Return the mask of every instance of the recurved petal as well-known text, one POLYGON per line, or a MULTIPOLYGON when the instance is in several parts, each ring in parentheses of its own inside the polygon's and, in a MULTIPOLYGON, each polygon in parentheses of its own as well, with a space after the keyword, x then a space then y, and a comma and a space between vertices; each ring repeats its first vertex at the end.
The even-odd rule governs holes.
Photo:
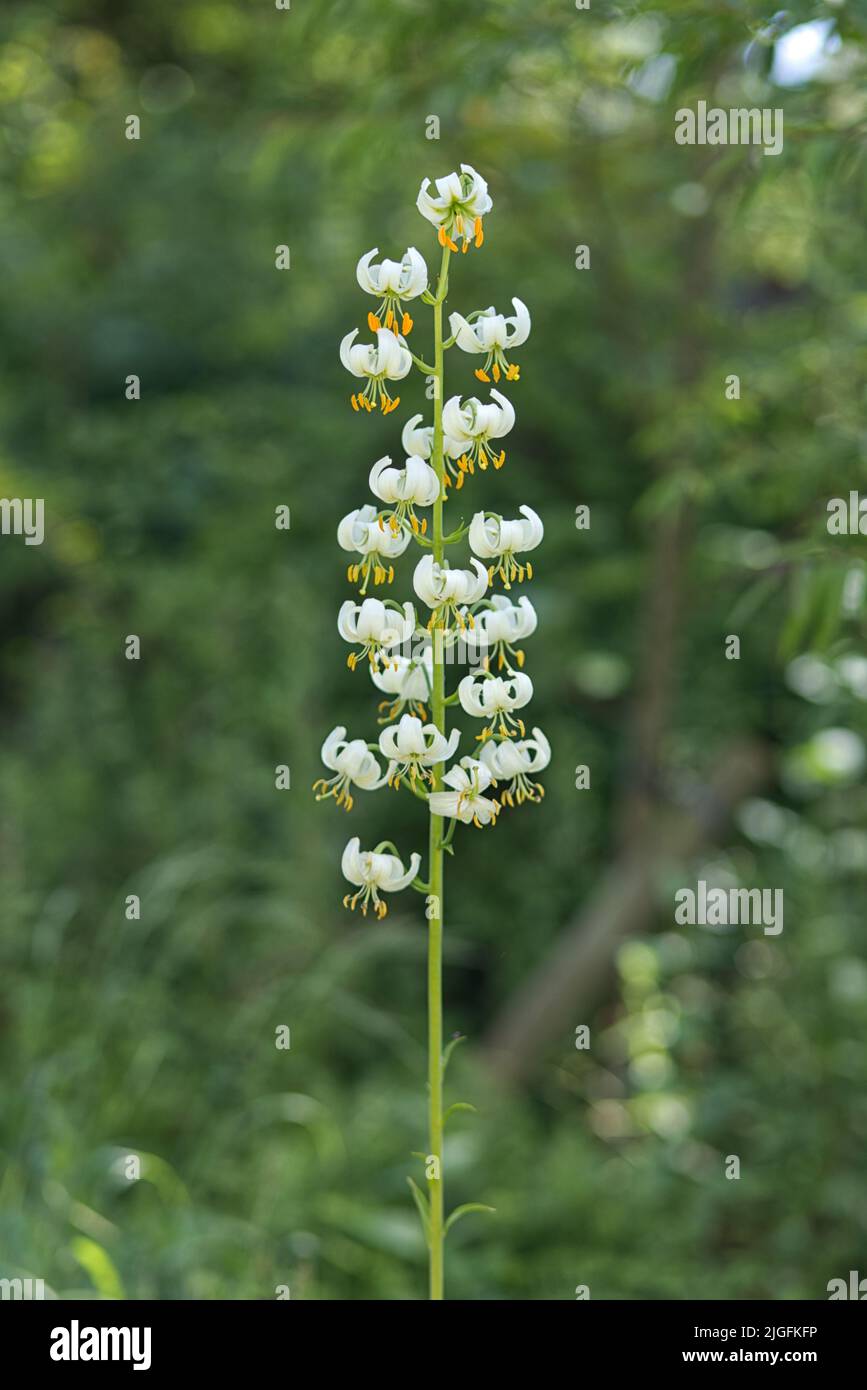
POLYGON ((359 606, 351 600, 346 600, 340 607, 337 620, 338 632, 344 640, 351 642, 358 640, 357 633, 358 629, 357 622, 359 606))
POLYGON ((544 770, 550 764, 551 752, 550 745, 542 730, 537 727, 532 729, 532 738, 524 741, 523 745, 527 750, 529 759, 528 771, 534 773, 544 770))
MULTIPOLYGON (((470 563, 475 571, 475 582, 469 581, 464 598, 467 603, 473 603, 482 598, 488 588, 488 578, 486 569, 477 559, 472 558, 470 563)), ((469 577, 469 571, 464 571, 465 574, 469 577)))
POLYGON ((401 439, 403 448, 407 456, 416 455, 427 460, 431 455, 433 430, 432 426, 423 427, 419 423, 423 418, 422 414, 417 414, 407 421, 403 429, 401 439))
POLYGON ((379 292, 378 280, 375 276, 376 272, 371 263, 378 252, 378 247, 364 254, 358 261, 356 272, 357 280, 361 289, 368 293, 375 294, 379 292))
POLYGON ((394 473, 398 470, 392 469, 392 461, 390 456, 384 456, 373 464, 370 470, 368 480, 371 491, 382 500, 393 501, 394 497, 388 493, 389 483, 387 476, 383 478, 384 474, 394 473))
POLYGON ((533 686, 530 677, 523 673, 517 673, 506 684, 513 708, 521 708, 529 702, 533 695, 533 686))
POLYGON ((324 741, 321 748, 321 759, 324 765, 331 770, 336 770, 336 758, 345 740, 346 726, 336 726, 329 734, 324 741))
POLYGON ((526 519, 522 527, 522 549, 526 551, 536 548, 544 537, 544 527, 541 519, 535 511, 527 505, 520 505, 519 510, 526 519))
POLYGON ((409 247, 404 255, 402 264, 403 270, 401 297, 405 299, 410 299, 422 294, 428 285, 428 273, 425 260, 415 247, 409 247))
POLYGON ((469 674, 462 678, 457 687, 459 701, 464 711, 476 717, 481 717, 486 713, 481 697, 480 685, 485 685, 485 681, 477 683, 475 675, 469 674))
POLYGON ((360 841, 358 837, 353 837, 347 844, 342 855, 341 864, 342 873, 347 880, 357 886, 361 886, 364 882, 360 850, 360 841))
POLYGON ((513 298, 512 303, 515 310, 514 316, 507 317, 505 322, 512 329, 508 342, 509 347, 519 346, 526 341, 530 333, 531 321, 529 312, 525 304, 517 298, 513 298))
POLYGON ((509 400, 497 390, 492 388, 490 394, 500 408, 501 413, 499 425, 495 432, 495 437, 499 437, 509 432, 515 423, 515 411, 509 400))
POLYGON ((345 368, 354 375, 362 375, 353 364, 351 352, 354 341, 360 331, 356 328, 343 337, 340 346, 340 359, 345 368))
POLYGON ((382 887, 388 891, 400 891, 410 885, 417 875, 421 864, 421 856, 417 853, 412 853, 408 869, 404 873, 402 862, 394 856, 387 856, 392 861, 388 870, 388 881, 382 883, 382 887))
POLYGON ((485 351, 474 328, 461 313, 453 312, 448 319, 451 333, 459 347, 463 350, 470 353, 477 353, 485 351))

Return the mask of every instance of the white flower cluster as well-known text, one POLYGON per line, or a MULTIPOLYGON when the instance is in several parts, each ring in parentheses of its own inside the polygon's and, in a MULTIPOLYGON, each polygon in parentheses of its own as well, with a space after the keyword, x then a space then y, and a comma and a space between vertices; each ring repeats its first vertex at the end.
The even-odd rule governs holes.
MULTIPOLYGON (((343 518, 337 529, 338 544, 353 557, 346 574, 360 595, 341 604, 337 631, 352 648, 346 662, 353 671, 365 656, 373 684, 387 698, 380 703, 380 731, 376 742, 347 737, 343 725, 331 730, 320 753, 330 776, 315 783, 317 799, 331 797, 348 811, 353 807, 353 789, 405 788, 427 803, 432 814, 449 820, 448 844, 456 823, 492 825, 502 806, 540 800, 544 790, 532 779, 550 763, 550 746, 538 727, 529 736, 520 714, 534 694, 520 644, 536 630, 537 616, 529 598, 489 592, 498 575, 506 591, 534 575, 528 555, 543 539, 543 524, 534 510, 525 504, 511 521, 485 509, 451 535, 443 535, 442 509, 450 487, 462 488, 468 474, 502 466, 506 456, 499 443, 515 424, 514 406, 494 385, 488 401, 452 395, 430 425, 417 413, 404 424, 401 437, 405 461, 401 467, 385 455, 371 466, 367 482, 375 501, 361 504, 343 518), (414 603, 367 597, 368 587, 392 583, 395 562, 412 544, 425 551, 414 567, 413 590, 430 615, 419 620, 414 603), (445 730, 446 705, 456 704, 481 725, 476 752, 445 768, 458 752, 460 730, 445 730), (462 642, 474 667, 447 700, 443 692, 441 663, 462 642), (450 564, 443 548, 466 538, 472 553, 468 565, 450 564), (438 708, 441 728, 430 716, 438 708)), ((483 220, 493 205, 484 180, 469 165, 421 187, 417 208, 436 228, 445 266, 435 289, 430 286, 425 258, 412 246, 397 260, 378 260, 378 247, 360 257, 357 284, 377 301, 367 320, 376 342, 359 345, 355 328, 340 342, 340 361, 364 386, 350 397, 354 410, 392 412, 399 403, 388 384, 405 379, 414 364, 427 376, 432 370, 409 350, 406 339, 415 324, 407 306, 414 300, 441 307, 446 291, 448 253, 483 246, 483 220)), ((437 319, 438 352, 453 347, 484 358, 474 375, 485 384, 518 381, 519 369, 510 356, 529 337, 531 322, 525 303, 514 297, 512 316, 489 309, 449 316, 450 339, 442 343, 441 319, 437 319)), ((342 856, 343 874, 354 888, 343 903, 383 917, 388 909, 382 895, 419 883, 420 854, 412 853, 407 866, 389 840, 366 852, 353 837, 342 856)))

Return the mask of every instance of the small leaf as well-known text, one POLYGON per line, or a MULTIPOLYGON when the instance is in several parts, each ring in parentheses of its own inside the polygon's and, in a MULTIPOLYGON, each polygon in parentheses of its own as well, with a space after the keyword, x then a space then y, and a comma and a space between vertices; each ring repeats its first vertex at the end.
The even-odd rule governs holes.
POLYGON ((444 1075, 454 1049, 467 1038, 463 1035, 458 1035, 449 1042, 443 1053, 442 1061, 443 1075, 444 1075))
POLYGON ((413 1198, 421 1219, 426 1243, 430 1248, 430 1209, 428 1200, 421 1191, 413 1179, 408 1175, 407 1179, 413 1198))
POLYGON ((476 1107, 469 1103, 461 1102, 457 1102, 450 1105, 445 1112, 443 1118, 444 1125, 453 1113, 461 1111, 477 1113, 476 1107))
POLYGON ((451 1227, 463 1216, 469 1213, 476 1212, 494 1213, 496 1209, 490 1206, 478 1203, 468 1203, 457 1207, 450 1215, 445 1223, 444 1232, 446 1236, 451 1227))

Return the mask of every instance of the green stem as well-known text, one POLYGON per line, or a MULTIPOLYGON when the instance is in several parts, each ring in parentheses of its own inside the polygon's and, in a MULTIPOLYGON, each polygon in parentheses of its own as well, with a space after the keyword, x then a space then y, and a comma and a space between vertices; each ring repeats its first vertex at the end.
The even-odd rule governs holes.
MULTIPOLYGON (((438 1176, 428 1178, 430 1210, 429 1275, 429 1295, 431 1300, 442 1300, 444 1296, 444 1198, 443 1143, 443 1019, 442 996, 443 877, 443 819, 431 813, 429 831, 429 877, 430 885, 428 971, 428 1032, 429 1158, 436 1161, 438 1176)), ((443 525, 444 455, 442 415, 444 390, 443 303, 447 293, 450 251, 444 246, 434 308, 435 383, 432 463, 440 483, 440 493, 433 507, 433 556, 440 564, 443 559, 443 525)), ((433 630, 433 680, 431 696, 432 720, 441 733, 446 734, 445 676, 441 629, 433 630)), ((442 786, 442 763, 432 768, 434 791, 442 786)))

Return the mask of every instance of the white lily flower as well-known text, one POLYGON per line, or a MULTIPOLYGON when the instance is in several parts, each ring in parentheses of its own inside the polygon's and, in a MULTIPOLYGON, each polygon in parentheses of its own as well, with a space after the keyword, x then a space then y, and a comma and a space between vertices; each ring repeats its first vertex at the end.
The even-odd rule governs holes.
POLYGON ((447 738, 434 724, 424 723, 415 716, 404 714, 397 723, 382 730, 379 735, 379 747, 382 754, 390 759, 389 784, 398 789, 402 777, 407 774, 413 784, 418 777, 432 781, 429 769, 453 756, 460 738, 460 731, 455 727, 447 738))
POLYGON ((544 795, 544 789, 541 784, 532 782, 530 776, 543 770, 550 762, 551 750, 547 739, 539 728, 534 728, 530 739, 516 740, 507 739, 498 743, 491 740, 484 743, 480 753, 481 760, 489 770, 494 780, 510 780, 510 785, 501 793, 501 800, 510 806, 528 800, 538 803, 544 795))
POLYGON ((385 415, 397 407, 400 397, 390 397, 385 381, 402 380, 412 368, 412 357, 403 338, 383 327, 376 331, 377 344, 354 344, 359 329, 352 330, 340 343, 340 359, 345 368, 356 377, 367 378, 367 384, 362 392, 354 393, 350 399, 354 409, 376 410, 377 402, 385 415))
POLYGON ((423 179, 417 201, 419 212, 438 229, 438 241, 456 253, 458 249, 454 237, 462 237, 464 252, 474 242, 480 248, 484 239, 482 219, 492 208, 492 201, 488 193, 487 183, 470 165, 460 164, 461 173, 454 172, 436 180, 436 195, 429 193, 430 179, 423 179))
POLYGON ((485 606, 475 614, 473 627, 464 633, 464 641, 477 652, 486 654, 486 663, 495 655, 499 669, 509 666, 508 656, 514 657, 518 667, 523 668, 525 653, 514 645, 532 635, 537 628, 537 617, 534 607, 528 598, 522 595, 515 603, 504 594, 495 594, 484 601, 485 606))
POLYGON ((451 313, 449 320, 451 332, 458 346, 465 352, 487 354, 484 367, 475 370, 474 375, 481 381, 489 384, 492 374, 495 382, 499 382, 502 373, 508 381, 520 380, 520 368, 509 362, 506 354, 526 341, 529 335, 531 324, 529 312, 521 300, 513 298, 514 316, 505 316, 496 312, 493 306, 479 312, 472 324, 459 313, 451 313))
POLYGON ((395 848, 385 841, 373 851, 360 851, 360 839, 355 837, 347 843, 342 857, 341 866, 345 878, 359 889, 354 895, 347 894, 343 900, 343 905, 354 910, 360 899, 362 912, 365 917, 370 904, 380 920, 387 914, 387 904, 379 898, 379 891, 394 892, 403 890, 417 877, 422 858, 417 852, 411 855, 409 868, 405 870, 402 860, 394 853, 383 853, 382 849, 395 848))
POLYGON ((423 419, 422 414, 415 414, 405 425, 402 432, 401 440, 405 453, 409 456, 417 456, 429 461, 433 451, 433 444, 434 426, 419 426, 419 422, 423 419))
POLYGON ((497 559, 499 564, 488 567, 488 578, 491 583, 495 572, 499 572, 504 582, 505 588, 509 590, 513 577, 523 582, 525 571, 529 579, 533 576, 532 566, 528 561, 524 566, 518 563, 514 556, 535 549, 544 536, 543 523, 536 512, 526 504, 519 507, 524 519, 506 520, 496 514, 480 511, 474 515, 469 528, 469 544, 474 553, 482 559, 497 559))
POLYGON ((513 729, 518 728, 523 739, 527 734, 522 720, 513 716, 513 712, 527 704, 533 695, 533 686, 529 676, 519 672, 507 678, 481 673, 472 673, 462 678, 457 687, 460 704, 466 713, 488 721, 488 725, 478 737, 481 742, 491 736, 498 721, 498 731, 503 738, 513 738, 513 729))
POLYGON ((374 333, 382 326, 405 335, 412 330, 413 320, 402 304, 422 294, 428 287, 428 273, 424 259, 415 247, 409 247, 399 263, 385 258, 378 266, 371 263, 379 250, 375 248, 360 258, 356 272, 358 283, 363 290, 380 298, 379 308, 368 315, 368 325, 374 333))
POLYGON ((338 806, 344 805, 347 812, 352 809, 353 799, 349 789, 353 784, 365 790, 376 790, 387 781, 392 769, 383 774, 375 757, 363 739, 346 740, 346 727, 337 725, 322 744, 321 755, 323 764, 337 775, 329 779, 318 779, 313 785, 317 801, 334 796, 338 806))
POLYGON ((472 604, 482 598, 488 587, 487 573, 477 559, 470 561, 474 569, 450 569, 448 561, 438 562, 430 554, 423 557, 416 566, 413 577, 413 584, 416 594, 433 611, 427 628, 432 628, 439 614, 447 626, 448 614, 453 613, 459 627, 463 629, 465 621, 472 627, 473 617, 460 611, 458 605, 472 604))
POLYGON ((376 664, 371 664, 370 672, 373 682, 380 691, 395 698, 390 701, 381 701, 379 707, 381 722, 396 719, 407 705, 422 721, 427 718, 426 703, 430 700, 433 683, 433 656, 431 647, 426 647, 419 657, 392 656, 388 664, 381 668, 376 664))
POLYGON ((427 519, 418 520, 413 509, 417 506, 428 507, 440 496, 440 486, 435 470, 419 456, 413 455, 406 459, 406 466, 402 469, 393 467, 391 457, 385 456, 373 464, 369 476, 369 485, 373 493, 382 500, 393 505, 393 510, 388 519, 392 530, 396 532, 407 519, 411 525, 413 531, 427 533, 427 519))
POLYGON ((498 470, 505 461, 505 450, 496 455, 489 448, 490 440, 502 437, 512 429, 515 421, 515 412, 510 402, 497 390, 491 389, 492 402, 483 403, 473 396, 462 403, 459 396, 451 397, 443 406, 443 427, 445 438, 445 451, 449 458, 457 461, 457 467, 449 466, 449 470, 456 479, 458 489, 462 485, 464 472, 473 473, 476 462, 484 471, 490 461, 498 470))
POLYGON ((347 665, 354 671, 359 660, 366 655, 372 665, 381 657, 387 661, 392 648, 410 640, 416 628, 416 617, 413 604, 407 601, 402 608, 395 604, 390 606, 377 598, 365 598, 360 604, 350 600, 345 601, 339 610, 337 624, 340 635, 348 642, 361 644, 360 652, 351 652, 347 658, 347 665))
POLYGON ((375 585, 392 582, 394 575, 393 564, 383 565, 380 558, 390 561, 404 553, 410 541, 410 532, 385 528, 381 523, 377 509, 372 504, 366 504, 345 516, 338 525, 337 538, 340 545, 344 550, 356 552, 364 557, 364 563, 349 565, 346 576, 352 584, 364 577, 360 592, 364 595, 372 573, 375 585))
POLYGON ((489 768, 483 763, 470 757, 464 757, 458 766, 452 768, 443 776, 443 782, 454 790, 447 792, 432 792, 428 798, 429 809, 434 814, 472 824, 480 828, 495 821, 500 808, 496 800, 487 798, 482 795, 494 779, 489 768))

